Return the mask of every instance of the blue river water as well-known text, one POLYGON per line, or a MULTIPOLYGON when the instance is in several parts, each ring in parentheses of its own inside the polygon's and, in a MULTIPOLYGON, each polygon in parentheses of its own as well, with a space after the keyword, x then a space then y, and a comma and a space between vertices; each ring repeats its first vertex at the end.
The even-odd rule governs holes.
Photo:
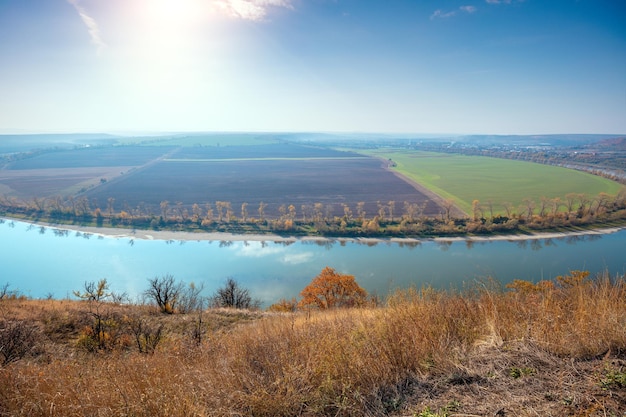
POLYGON ((608 234, 576 236, 550 239, 479 241, 441 241, 425 240, 411 244, 383 241, 376 244, 345 240, 333 240, 322 242, 301 240, 287 243, 248 241, 174 241, 115 238, 37 226, 5 219, 0 225, 0 287, 7 283, 10 289, 34 298, 52 297, 57 298, 71 297, 74 290, 80 290, 85 282, 107 278, 112 291, 126 294, 136 301, 147 287, 147 279, 168 274, 187 283, 204 284, 206 295, 211 295, 229 276, 245 287, 266 306, 282 298, 295 297, 327 265, 340 272, 354 275, 358 283, 369 292, 384 296, 398 288, 427 285, 443 288, 460 288, 489 277, 506 283, 518 278, 534 281, 554 278, 572 270, 607 271, 613 275, 626 273, 626 230, 608 234))

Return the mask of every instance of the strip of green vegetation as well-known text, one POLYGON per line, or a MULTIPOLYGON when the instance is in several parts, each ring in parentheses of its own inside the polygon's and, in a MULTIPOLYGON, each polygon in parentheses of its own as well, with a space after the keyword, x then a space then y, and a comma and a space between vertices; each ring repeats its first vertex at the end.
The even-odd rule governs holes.
POLYGON ((522 205, 525 199, 531 199, 538 202, 542 197, 552 199, 557 197, 565 200, 567 194, 574 193, 594 197, 601 193, 606 193, 613 196, 619 193, 625 186, 601 177, 565 168, 527 162, 477 156, 455 155, 416 151, 402 151, 380 150, 368 152, 368 154, 391 160, 396 164, 395 170, 446 199, 453 199, 456 204, 470 215, 472 211, 472 201, 477 200, 483 204, 492 201, 494 214, 504 214, 503 204, 510 203, 515 207, 522 205))
POLYGON ((191 147, 196 146, 243 146, 260 145, 275 144, 279 142, 269 135, 261 136, 254 134, 236 134, 215 134, 197 135, 154 138, 150 138, 149 140, 141 141, 141 144, 146 145, 175 146, 191 147))
POLYGON ((360 158, 358 157, 264 157, 254 158, 251 157, 247 158, 173 158, 168 158, 161 160, 165 162, 233 162, 256 161, 304 161, 327 160, 348 160, 352 161, 360 159, 370 159, 365 157, 360 158))

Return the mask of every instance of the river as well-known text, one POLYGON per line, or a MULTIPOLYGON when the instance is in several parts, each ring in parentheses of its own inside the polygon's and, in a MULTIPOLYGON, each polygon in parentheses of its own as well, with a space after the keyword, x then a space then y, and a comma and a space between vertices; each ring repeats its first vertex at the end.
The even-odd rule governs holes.
POLYGON ((574 270, 588 270, 594 273, 608 270, 612 275, 626 273, 626 230, 605 234, 573 236, 547 239, 478 241, 453 240, 449 241, 427 240, 409 243, 341 240, 316 241, 298 240, 289 242, 161 240, 135 239, 128 237, 109 237, 93 234, 32 225, 18 221, 4 220, 0 225, 0 287, 7 283, 10 289, 34 298, 54 297, 61 298, 72 297, 72 290, 80 290, 85 282, 107 278, 112 291, 126 293, 134 301, 147 287, 147 279, 168 274, 187 283, 204 284, 206 295, 210 295, 231 276, 266 306, 282 298, 296 297, 302 288, 327 265, 340 272, 354 275, 358 283, 369 292, 384 296, 394 289, 426 285, 442 288, 462 288, 490 277, 505 283, 518 279, 535 281, 554 278, 574 270))

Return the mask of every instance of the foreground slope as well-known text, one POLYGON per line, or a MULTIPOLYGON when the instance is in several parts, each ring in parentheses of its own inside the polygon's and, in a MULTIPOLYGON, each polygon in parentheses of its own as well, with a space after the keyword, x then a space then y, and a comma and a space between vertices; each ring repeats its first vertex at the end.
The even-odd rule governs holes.
POLYGON ((148 307, 100 304, 97 311, 116 323, 103 335, 106 347, 95 351, 86 344, 95 306, 73 301, 0 300, 2 335, 19 325, 30 333, 27 355, 0 368, 0 415, 230 416, 235 415, 276 416, 375 416, 384 415, 433 417, 450 416, 622 416, 626 411, 626 283, 623 277, 588 279, 585 273, 576 271, 553 282, 515 282, 507 292, 488 280, 462 293, 437 291, 427 288, 392 294, 385 307, 282 314, 214 310, 203 313, 160 315, 148 307), (152 353, 139 353, 128 326, 141 322, 147 335, 161 324, 165 326, 164 337, 152 353))

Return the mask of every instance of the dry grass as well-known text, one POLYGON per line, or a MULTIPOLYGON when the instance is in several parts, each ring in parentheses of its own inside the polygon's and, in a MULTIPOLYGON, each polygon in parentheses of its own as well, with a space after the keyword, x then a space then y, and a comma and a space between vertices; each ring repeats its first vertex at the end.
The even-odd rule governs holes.
POLYGON ((626 285, 624 278, 599 277, 593 281, 575 274, 551 284, 518 283, 513 290, 504 291, 491 282, 461 293, 431 290, 407 290, 390 296, 386 307, 286 314, 221 311, 204 312, 202 323, 204 335, 199 345, 190 332, 198 324, 196 315, 159 315, 141 306, 109 306, 121 324, 123 316, 138 315, 148 321, 166 324, 166 337, 154 354, 139 354, 132 344, 119 343, 108 352, 86 353, 75 346, 83 327, 88 324, 84 303, 66 301, 0 300, 0 318, 27 320, 40 326, 42 353, 0 367, 0 415, 91 416, 305 416, 396 415, 431 416, 623 416, 626 412, 626 285))

